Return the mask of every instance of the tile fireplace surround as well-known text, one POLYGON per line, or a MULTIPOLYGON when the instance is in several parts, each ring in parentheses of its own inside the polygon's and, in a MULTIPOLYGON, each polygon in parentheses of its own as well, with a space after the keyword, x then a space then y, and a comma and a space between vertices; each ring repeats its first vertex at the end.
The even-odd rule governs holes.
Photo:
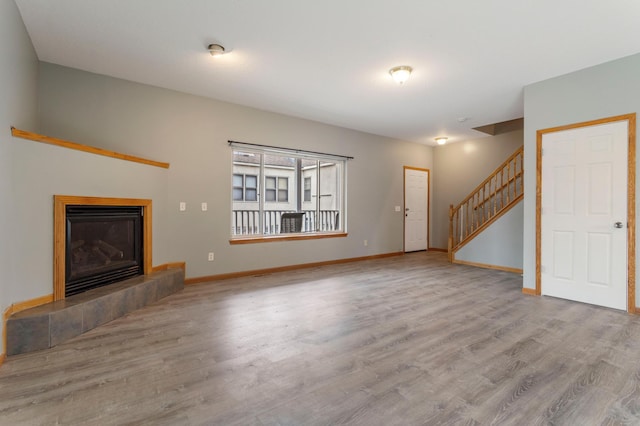
POLYGON ((33 308, 12 315, 7 322, 7 355, 14 355, 49 348, 135 310, 143 307, 184 288, 184 270, 180 268, 171 268, 166 270, 132 278, 33 308))

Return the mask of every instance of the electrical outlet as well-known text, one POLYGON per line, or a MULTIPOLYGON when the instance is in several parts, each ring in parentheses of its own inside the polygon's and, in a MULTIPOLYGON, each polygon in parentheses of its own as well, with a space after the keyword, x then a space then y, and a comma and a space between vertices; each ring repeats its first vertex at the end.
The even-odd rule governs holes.
POLYGON ((368 240, 364 240, 363 243, 364 246, 368 246, 368 240))
POLYGON ((210 252, 208 255, 208 261, 214 261, 214 252, 210 252))
POLYGON ((203 211, 207 211, 208 207, 208 206, 206 202, 202 202, 201 205, 202 212, 203 211))
POLYGON ((182 211, 186 211, 186 202, 180 202, 179 205, 179 210, 182 211))

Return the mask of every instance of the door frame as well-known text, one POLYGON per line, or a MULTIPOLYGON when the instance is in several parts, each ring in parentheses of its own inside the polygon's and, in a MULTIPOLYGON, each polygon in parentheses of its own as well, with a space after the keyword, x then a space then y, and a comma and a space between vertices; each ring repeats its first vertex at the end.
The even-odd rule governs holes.
POLYGON ((406 192, 406 170, 415 170, 425 172, 427 173, 427 207, 426 211, 427 217, 427 246, 426 250, 430 249, 431 230, 430 227, 430 206, 431 190, 430 183, 431 173, 430 169, 414 167, 410 166, 403 166, 403 206, 402 210, 403 218, 403 245, 402 249, 403 253, 406 253, 406 192))
POLYGON ((628 154, 627 162, 628 166, 627 187, 627 219, 628 223, 627 230, 627 312, 632 313, 640 313, 636 308, 635 298, 636 288, 636 279, 635 275, 636 263, 636 255, 635 240, 636 236, 635 225, 635 203, 636 153, 636 113, 616 116, 539 130, 536 133, 536 267, 535 278, 536 284, 535 295, 541 295, 541 209, 542 187, 542 143, 543 135, 556 132, 622 121, 628 121, 628 154))

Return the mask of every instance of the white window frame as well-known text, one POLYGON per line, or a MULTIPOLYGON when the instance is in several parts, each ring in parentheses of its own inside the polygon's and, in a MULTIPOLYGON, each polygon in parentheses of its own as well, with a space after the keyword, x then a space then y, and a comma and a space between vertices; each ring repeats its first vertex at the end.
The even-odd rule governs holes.
MULTIPOLYGON (((251 153, 260 157, 260 169, 258 173, 258 199, 259 207, 256 219, 257 225, 252 228, 255 232, 249 233, 238 232, 242 227, 232 223, 232 233, 230 242, 241 242, 245 240, 253 240, 267 237, 271 240, 275 237, 284 236, 288 239, 292 238, 292 234, 284 234, 265 232, 264 217, 265 203, 277 203, 278 198, 276 193, 276 201, 266 201, 266 178, 278 177, 265 172, 264 155, 274 155, 299 159, 316 161, 316 174, 315 184, 316 194, 320 193, 321 170, 327 167, 327 163, 332 162, 336 164, 336 171, 341 179, 334 180, 336 189, 335 193, 337 209, 321 210, 321 196, 311 196, 315 206, 313 213, 314 221, 312 226, 295 235, 302 237, 347 235, 347 160, 352 157, 339 156, 268 147, 264 148, 247 147, 243 146, 236 147, 232 146, 231 152, 232 160, 232 175, 237 174, 234 170, 234 152, 251 153), (320 217, 328 211, 337 211, 336 215, 322 222, 320 217)), ((307 203, 304 199, 304 177, 296 174, 293 179, 293 191, 292 187, 292 181, 288 179, 288 201, 295 203, 307 203), (292 195, 296 198, 291 200, 292 195)), ((231 196, 233 205, 233 183, 231 189, 231 196)), ((232 222, 236 216, 232 210, 232 222)), ((276 192, 278 189, 278 179, 276 179, 276 192)), ((305 217, 306 223, 310 223, 309 218, 305 217)), ((312 211, 301 209, 307 212, 312 211)))

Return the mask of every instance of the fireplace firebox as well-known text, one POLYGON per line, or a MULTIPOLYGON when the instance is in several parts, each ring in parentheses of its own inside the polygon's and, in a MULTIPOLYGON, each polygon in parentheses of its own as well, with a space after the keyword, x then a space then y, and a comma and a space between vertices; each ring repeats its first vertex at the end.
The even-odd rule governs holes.
POLYGON ((65 277, 65 297, 76 294, 135 276, 144 274, 143 231, 143 206, 77 205, 66 205, 65 277))

